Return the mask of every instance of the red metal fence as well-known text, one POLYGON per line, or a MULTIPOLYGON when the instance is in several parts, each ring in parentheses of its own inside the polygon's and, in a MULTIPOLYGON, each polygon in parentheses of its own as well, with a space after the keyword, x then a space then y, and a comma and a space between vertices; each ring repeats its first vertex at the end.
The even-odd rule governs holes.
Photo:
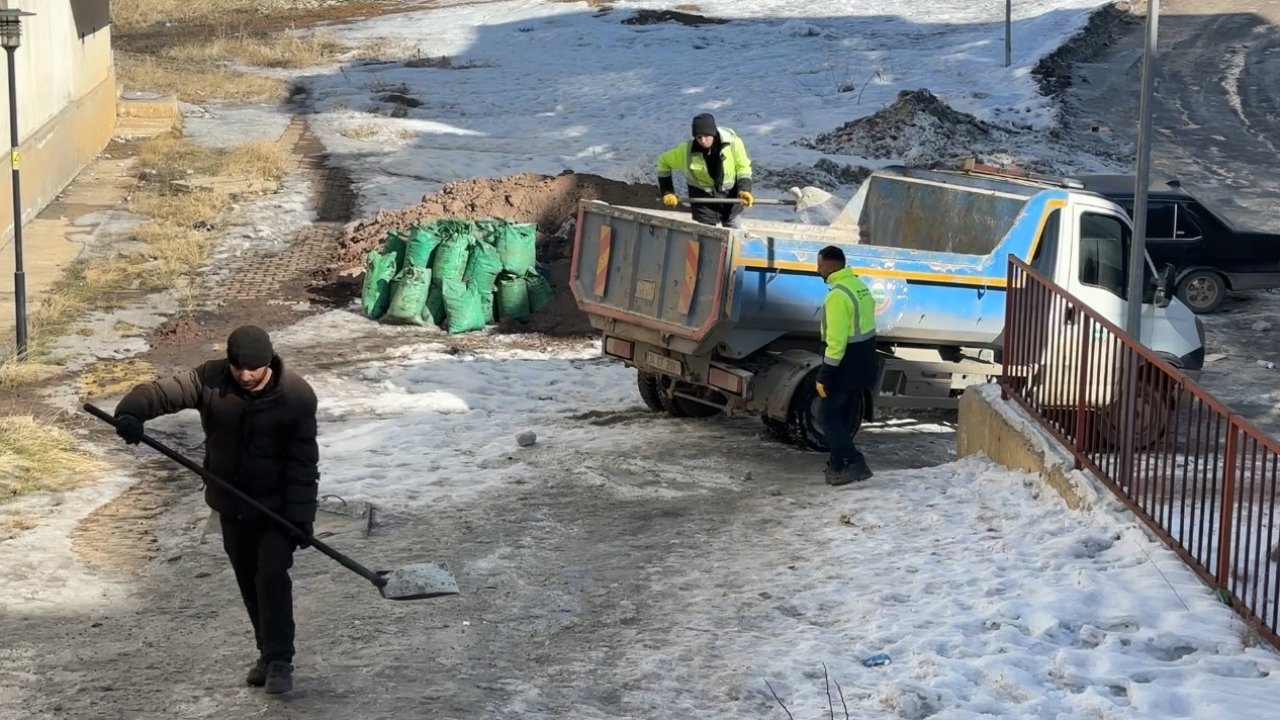
POLYGON ((1280 567, 1277 563, 1277 482, 1280 477, 1280 442, 1233 411, 1155 353, 1020 260, 1010 258, 1003 354, 1002 395, 1019 403, 1073 454, 1076 467, 1090 470, 1267 640, 1280 649, 1280 567))

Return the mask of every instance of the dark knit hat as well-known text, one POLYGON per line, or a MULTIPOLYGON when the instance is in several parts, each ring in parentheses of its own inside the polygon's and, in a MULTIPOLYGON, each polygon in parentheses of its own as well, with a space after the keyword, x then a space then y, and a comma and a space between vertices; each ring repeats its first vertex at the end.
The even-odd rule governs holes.
POLYGON ((227 341, 227 359, 236 367, 244 369, 257 369, 269 365, 274 357, 274 352, 270 338, 266 331, 256 326, 246 325, 238 328, 231 333, 227 341))
POLYGON ((696 137, 701 135, 716 136, 718 131, 715 119, 711 114, 705 113, 693 117, 692 126, 692 135, 696 137))

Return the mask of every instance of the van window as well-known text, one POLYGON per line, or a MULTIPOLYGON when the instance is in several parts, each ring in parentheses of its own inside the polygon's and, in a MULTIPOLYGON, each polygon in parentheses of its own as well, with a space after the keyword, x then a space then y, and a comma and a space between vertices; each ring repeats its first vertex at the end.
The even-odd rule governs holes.
POLYGON ((1037 242, 1030 264, 1033 269, 1052 279, 1056 268, 1059 237, 1060 209, 1055 209, 1049 213, 1037 242))
POLYGON ((1080 218, 1079 283, 1105 289, 1123 299, 1127 297, 1129 228, 1115 216, 1092 213, 1083 213, 1080 218))

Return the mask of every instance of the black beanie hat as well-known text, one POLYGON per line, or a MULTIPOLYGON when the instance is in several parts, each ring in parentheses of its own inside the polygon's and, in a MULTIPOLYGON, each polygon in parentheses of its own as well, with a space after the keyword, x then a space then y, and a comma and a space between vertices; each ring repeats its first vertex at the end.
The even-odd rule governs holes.
POLYGON ((274 357, 274 353, 271 341, 267 332, 256 326, 246 325, 238 328, 231 333, 227 342, 227 359, 238 368, 245 369, 257 369, 269 365, 274 357))
POLYGON ((716 136, 718 131, 715 119, 711 114, 705 113, 693 117, 692 126, 692 135, 695 137, 702 135, 716 136))

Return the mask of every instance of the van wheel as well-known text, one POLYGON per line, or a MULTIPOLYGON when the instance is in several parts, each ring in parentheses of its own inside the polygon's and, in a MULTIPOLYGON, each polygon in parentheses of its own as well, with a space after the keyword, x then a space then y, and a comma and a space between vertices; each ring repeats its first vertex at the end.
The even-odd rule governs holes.
POLYGON ((1225 279, 1218 273, 1207 270, 1199 270, 1190 273, 1179 282, 1176 293, 1178 298, 1194 312, 1198 314, 1204 314, 1214 312, 1224 302, 1227 291, 1225 279))
POLYGON ((637 387, 642 400, 647 408, 653 412, 662 412, 664 408, 661 397, 662 395, 656 375, 642 371, 637 371, 637 387))
MULTIPOLYGON (((818 370, 814 370, 803 379, 792 396, 787 424, 792 442, 799 446, 818 452, 828 452, 829 448, 826 443, 819 421, 819 413, 823 399, 817 395, 815 384, 818 376, 818 370)), ((856 437, 863 420, 864 393, 858 392, 850 404, 851 417, 851 437, 856 437)))

